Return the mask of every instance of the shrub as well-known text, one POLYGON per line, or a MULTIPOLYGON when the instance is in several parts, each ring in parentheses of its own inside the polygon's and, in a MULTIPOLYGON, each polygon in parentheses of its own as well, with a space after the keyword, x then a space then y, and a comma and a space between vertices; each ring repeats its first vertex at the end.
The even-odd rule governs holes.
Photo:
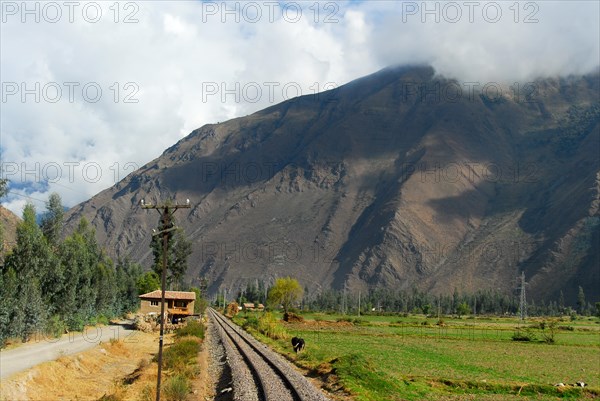
POLYGON ((180 375, 175 375, 167 380, 164 387, 164 393, 166 401, 185 401, 186 397, 190 391, 189 379, 184 376, 180 375))
POLYGON ((259 328, 259 321, 257 317, 255 316, 248 316, 244 322, 242 326, 246 331, 249 328, 253 328, 251 329, 258 330, 259 328))
POLYGON ((559 331, 560 330, 569 331, 574 331, 574 327, 572 326, 565 325, 562 325, 558 326, 559 331))
POLYGON ((55 338, 59 337, 66 332, 66 325, 58 315, 54 315, 47 321, 46 328, 45 332, 47 336, 50 336, 55 338))
POLYGON ((531 341, 531 339, 526 333, 519 331, 517 331, 513 333, 512 338, 513 341, 527 341, 525 342, 531 341))
POLYGON ((280 324, 272 313, 268 312, 262 315, 258 320, 258 330, 263 334, 272 339, 287 339, 288 335, 284 327, 280 324))
POLYGON ((535 341, 536 339, 535 333, 529 328, 527 328, 523 330, 517 329, 517 331, 513 333, 512 340, 515 341, 521 341, 526 342, 535 341))
POLYGON ((196 320, 189 320, 186 325, 176 331, 176 337, 181 338, 179 337, 191 336, 200 338, 204 338, 204 325, 200 322, 196 320))
POLYGON ((82 316, 78 314, 74 314, 74 315, 69 316, 66 321, 67 327, 69 330, 74 331, 83 331, 85 324, 85 320, 82 316))
MULTIPOLYGON (((179 340, 168 348, 163 353, 163 366, 167 369, 182 373, 186 375, 193 376, 195 372, 194 367, 197 355, 200 351, 200 341, 194 337, 184 337, 179 340)), ((157 355, 154 360, 157 361, 157 355)))
MULTIPOLYGON (((543 331, 542 335, 545 342, 549 344, 555 343, 555 335, 558 327, 558 323, 556 319, 552 319, 548 321, 544 321, 543 331)), ((541 323, 540 326, 541 328, 541 323)))

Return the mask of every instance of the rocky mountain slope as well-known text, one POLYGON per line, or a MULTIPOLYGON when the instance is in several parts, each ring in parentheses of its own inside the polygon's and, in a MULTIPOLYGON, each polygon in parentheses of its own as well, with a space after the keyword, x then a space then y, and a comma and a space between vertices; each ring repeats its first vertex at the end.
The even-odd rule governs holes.
POLYGON ((293 275, 311 289, 334 288, 366 289, 378 286, 407 289, 414 286, 436 292, 490 288, 511 292, 522 269, 526 272, 531 297, 555 299, 561 289, 570 300, 581 284, 589 298, 599 297, 600 187, 599 149, 600 75, 546 79, 508 87, 492 84, 475 87, 436 75, 430 67, 392 67, 324 93, 292 99, 248 116, 199 128, 154 160, 112 187, 69 211, 67 226, 72 228, 83 215, 96 227, 101 244, 113 255, 128 256, 149 266, 151 259, 149 245, 151 229, 157 226, 158 213, 140 209, 140 200, 191 199, 192 208, 177 211, 176 218, 194 244, 188 275, 193 279, 206 276, 213 292, 222 287, 235 288, 251 280, 293 275))
POLYGON ((17 216, 9 210, 1 206, 0 207, 0 224, 2 232, 2 241, 3 241, 0 245, 0 260, 3 258, 7 251, 8 251, 14 246, 16 239, 16 228, 20 221, 19 217, 17 216))

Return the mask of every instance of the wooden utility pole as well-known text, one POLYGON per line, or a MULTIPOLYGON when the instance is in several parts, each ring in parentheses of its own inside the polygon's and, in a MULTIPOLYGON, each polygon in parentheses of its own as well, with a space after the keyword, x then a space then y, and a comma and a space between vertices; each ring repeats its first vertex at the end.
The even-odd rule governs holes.
POLYGON ((177 227, 172 225, 172 215, 177 209, 184 208, 190 208, 189 198, 185 204, 179 204, 171 205, 167 203, 162 205, 146 204, 143 199, 141 203, 142 209, 156 209, 162 217, 162 225, 159 231, 153 233, 153 236, 162 235, 163 243, 163 253, 161 283, 161 304, 160 327, 158 363, 157 388, 156 393, 156 401, 160 401, 161 378, 162 368, 162 358, 165 312, 165 292, 166 282, 167 260, 167 256, 169 233, 177 229, 177 227))

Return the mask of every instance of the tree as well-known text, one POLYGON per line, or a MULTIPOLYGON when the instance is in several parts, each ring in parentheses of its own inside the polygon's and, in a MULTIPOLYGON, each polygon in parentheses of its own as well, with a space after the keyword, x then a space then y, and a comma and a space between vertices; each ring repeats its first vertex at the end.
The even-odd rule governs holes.
POLYGON ((0 274, 0 348, 4 345, 5 340, 12 335, 20 333, 21 329, 18 322, 14 319, 14 314, 18 311, 14 307, 14 303, 17 298, 18 290, 18 284, 16 275, 13 269, 7 269, 0 274))
MULTIPOLYGON (((187 260, 192 251, 191 242, 186 238, 183 230, 178 228, 168 234, 167 261, 167 284, 169 288, 181 288, 183 279, 188 267, 187 260)), ((162 273, 163 263, 163 235, 157 235, 152 237, 150 246, 153 252, 154 258, 154 262, 152 268, 160 277, 162 273)), ((172 216, 170 227, 165 227, 162 218, 159 226, 161 231, 167 229, 174 227, 174 221, 172 216)))
POLYGON ((102 254, 97 244, 94 231, 85 218, 82 218, 73 234, 65 239, 60 247, 60 258, 65 278, 59 306, 60 314, 65 320, 70 329, 81 329, 83 325, 96 315, 97 298, 99 289, 98 266, 105 258, 102 254))
MULTIPOLYGON (((36 223, 35 208, 30 203, 24 208, 23 217, 16 230, 16 244, 4 263, 0 265, 0 348, 8 337, 19 337, 26 341, 35 333, 49 330, 58 334, 63 332, 65 325, 72 330, 82 330, 85 324, 94 323, 100 314, 108 318, 122 312, 135 309, 138 303, 137 280, 141 274, 141 266, 127 262, 120 262, 116 268, 111 260, 102 252, 97 243, 94 230, 85 219, 81 220, 75 231, 63 241, 59 242, 59 236, 55 236, 55 245, 51 246, 41 227, 36 223)), ((45 216, 46 228, 51 238, 53 230, 49 220, 62 221, 62 217, 55 220, 56 212, 45 216)), ((59 197, 52 197, 50 209, 61 210, 59 197)))
POLYGON ((83 254, 81 237, 74 234, 67 237, 60 246, 59 252, 62 270, 64 273, 64 277, 62 289, 60 293, 61 302, 57 306, 57 313, 67 322, 69 329, 75 329, 79 325, 75 322, 78 309, 78 287, 83 267, 83 254))
POLYGON ((579 288, 577 300, 578 314, 583 315, 585 311, 586 304, 584 291, 582 287, 580 285, 579 288))
POLYGON ((42 218, 41 225, 42 231, 48 242, 51 246, 56 247, 60 239, 64 217, 64 210, 61 198, 57 193, 52 193, 49 197, 46 207, 47 211, 42 218))
POLYGON ((29 340, 34 333, 41 332, 45 327, 48 309, 45 303, 43 302, 39 283, 35 277, 21 283, 20 293, 21 301, 21 307, 23 311, 23 328, 20 337, 25 342, 29 340))
POLYGON ((116 306, 117 302, 118 288, 115 276, 115 270, 111 259, 104 257, 101 261, 94 266, 93 271, 91 284, 95 291, 96 298, 94 308, 94 315, 99 314, 107 317, 112 316, 116 313, 116 306))
POLYGON ((48 303, 54 306, 59 304, 62 300, 58 298, 64 281, 62 268, 59 258, 55 257, 62 230, 64 210, 60 196, 56 193, 52 193, 46 205, 47 210, 42 218, 41 225, 41 230, 46 241, 48 257, 48 264, 46 273, 41 279, 41 286, 42 292, 48 303))
POLYGON ((452 298, 452 307, 455 311, 458 308, 459 304, 459 294, 457 289, 455 286, 452 298))
POLYGON ((219 292, 215 298, 215 300, 213 304, 214 307, 220 308, 224 303, 224 294, 221 292, 219 292))
POLYGON ((118 289, 117 313, 132 312, 139 308, 139 295, 137 281, 140 277, 142 273, 142 269, 140 265, 136 263, 133 263, 127 258, 123 260, 119 259, 116 269, 116 277, 118 289))
POLYGON ((196 294, 196 299, 194 305, 194 313, 197 314, 203 314, 205 310, 208 305, 208 302, 201 291, 200 288, 195 287, 191 287, 190 290, 196 294))
POLYGON ((183 229, 176 229, 174 237, 175 242, 174 247, 174 258, 173 263, 170 267, 171 271, 171 284, 175 284, 180 289, 183 285, 183 280, 188 267, 187 262, 188 257, 192 254, 192 244, 185 236, 183 229))
POLYGON ((137 280, 136 284, 138 293, 140 294, 145 294, 156 290, 161 288, 161 280, 158 274, 152 270, 141 275, 137 280))
POLYGON ((0 198, 2 198, 7 194, 8 190, 8 179, 0 179, 0 198))
POLYGON ((560 292, 558 303, 559 309, 559 313, 563 314, 565 309, 565 305, 564 294, 562 290, 560 292))
POLYGON ((98 292, 98 288, 95 284, 94 277, 97 266, 101 261, 102 255, 96 240, 95 234, 95 230, 91 227, 86 219, 82 217, 74 234, 77 239, 80 252, 80 270, 79 281, 77 289, 77 300, 78 308, 86 322, 97 313, 96 306, 96 301, 98 292))
POLYGON ((599 319, 600 317, 600 302, 596 302, 595 304, 596 310, 596 315, 599 319))
POLYGON ((263 281, 256 280, 246 284, 245 289, 238 291, 236 299, 243 299, 242 303, 243 302, 249 302, 257 304, 264 301, 265 297, 265 286, 263 281))
POLYGON ((23 340, 27 340, 31 335, 44 327, 46 315, 52 312, 50 300, 52 299, 56 289, 51 287, 45 288, 45 280, 54 275, 53 266, 54 258, 36 221, 35 207, 31 204, 27 204, 24 209, 22 222, 17 226, 15 247, 11 253, 6 259, 6 269, 14 272, 17 284, 12 306, 15 310, 11 317, 11 324, 15 327, 12 335, 20 336, 23 340))
POLYGON ((470 313, 471 311, 470 307, 469 306, 466 302, 463 302, 459 304, 457 308, 457 312, 459 319, 462 315, 466 315, 470 313))
POLYGON ((24 209, 23 214, 23 220, 18 225, 16 231, 16 244, 11 254, 7 259, 6 264, 13 268, 19 279, 29 277, 41 277, 46 271, 46 265, 49 253, 42 233, 36 222, 36 216, 35 207, 31 204, 27 204, 24 209))
POLYGON ((276 305, 278 304, 282 305, 285 313, 287 313, 294 303, 300 300, 303 294, 303 289, 297 280, 289 277, 284 278, 278 278, 268 292, 268 296, 269 302, 276 305))

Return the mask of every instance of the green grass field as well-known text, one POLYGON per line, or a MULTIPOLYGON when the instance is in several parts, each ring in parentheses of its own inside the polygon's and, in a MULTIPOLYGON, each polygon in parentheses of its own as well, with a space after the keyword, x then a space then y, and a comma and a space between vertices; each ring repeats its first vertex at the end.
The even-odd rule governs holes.
MULTIPOLYGON (((305 314, 305 323, 283 324, 289 336, 303 336, 307 345, 305 351, 297 356, 293 352, 288 340, 272 340, 258 333, 253 334, 299 365, 309 369, 316 375, 328 375, 333 388, 341 387, 357 400, 545 400, 572 399, 600 399, 600 326, 597 319, 571 321, 564 319, 557 324, 562 328, 557 330, 552 345, 543 341, 543 332, 538 328, 528 330, 538 339, 531 342, 518 342, 511 340, 519 321, 510 318, 445 319, 443 327, 436 325, 437 319, 427 319, 423 316, 366 316, 352 322, 336 321, 347 317, 313 314, 305 314), (571 387, 555 388, 554 383, 570 384, 582 380, 590 386, 583 390, 571 387)), ((541 319, 527 321, 525 326, 538 326, 541 319)), ((238 323, 243 324, 244 314, 235 318, 238 323)))

